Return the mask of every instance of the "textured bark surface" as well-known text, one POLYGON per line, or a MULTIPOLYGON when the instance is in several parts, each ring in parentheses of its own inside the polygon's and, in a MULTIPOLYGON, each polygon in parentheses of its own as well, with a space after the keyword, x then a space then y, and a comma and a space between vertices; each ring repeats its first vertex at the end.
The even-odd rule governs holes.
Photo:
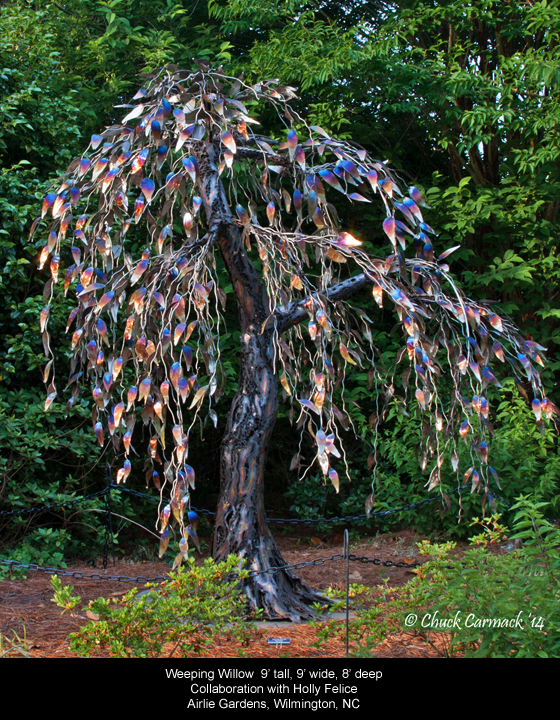
MULTIPOLYGON (((232 552, 244 558, 248 569, 258 571, 285 565, 267 526, 264 507, 264 473, 267 453, 278 411, 278 387, 274 364, 274 326, 262 330, 271 312, 265 287, 244 249, 242 230, 235 225, 214 160, 214 150, 210 145, 199 161, 203 190, 203 199, 210 229, 220 250, 230 276, 238 305, 242 341, 241 369, 237 393, 232 404, 221 449, 221 489, 216 518, 213 555, 216 560, 223 560, 232 552)), ((295 621, 314 615, 308 605, 323 598, 288 571, 261 574, 245 582, 245 592, 252 607, 263 609, 267 618, 289 618, 295 621)))

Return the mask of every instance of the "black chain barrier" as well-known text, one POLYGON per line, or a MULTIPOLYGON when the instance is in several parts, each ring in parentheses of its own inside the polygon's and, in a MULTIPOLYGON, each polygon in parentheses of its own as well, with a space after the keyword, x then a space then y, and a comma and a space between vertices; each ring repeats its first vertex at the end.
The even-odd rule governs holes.
POLYGON ((112 482, 111 465, 107 462, 106 469, 107 488, 105 496, 105 509, 106 513, 105 522, 105 532, 104 543, 103 560, 102 564, 105 571, 108 563, 109 544, 111 545, 113 562, 113 566, 115 563, 115 556, 114 537, 112 525, 111 498, 111 490, 112 482))
MULTIPOLYGON (((107 487, 100 491, 78 498, 47 506, 34 507, 24 510, 0 511, 0 515, 16 516, 57 509, 104 496, 106 516, 103 561, 103 569, 106 570, 108 562, 109 544, 111 544, 114 565, 115 561, 110 496, 112 490, 117 490, 158 503, 161 499, 113 483, 109 464, 107 470, 107 487)), ((40 566, 36 564, 24 564, 17 561, 0 558, 0 564, 7 565, 15 568, 73 577, 77 579, 110 580, 121 582, 162 582, 168 579, 162 576, 151 578, 144 576, 127 577, 129 576, 92 574, 40 566)), ((340 518, 296 519, 270 518, 268 522, 291 524, 338 524, 366 519, 373 519, 421 506, 439 500, 434 497, 385 511, 368 515, 348 516, 340 518)), ((294 569, 315 565, 321 565, 327 562, 343 559, 345 555, 336 554, 328 558, 318 558, 314 560, 276 567, 250 573, 248 577, 294 569)), ((420 563, 408 563, 387 561, 350 556, 350 560, 355 561, 367 562, 388 567, 420 567, 420 563)), ((212 510, 192 508, 198 515, 216 515, 212 510)), ((450 492, 461 492, 468 486, 464 486, 450 492)))
MULTIPOLYGON (((369 515, 365 514, 339 517, 310 519, 286 518, 267 518, 267 523, 286 524, 308 524, 312 525, 331 524, 345 524, 349 522, 365 521, 382 518, 395 513, 402 512, 426 505, 441 500, 440 496, 426 498, 419 501, 383 511, 374 512, 369 515)), ((0 515, 14 516, 23 515, 56 509, 86 501, 90 499, 110 495, 111 490, 118 490, 156 503, 160 503, 160 498, 129 488, 114 484, 110 480, 110 476, 108 486, 104 489, 80 498, 76 498, 53 505, 35 507, 23 510, 0 511, 0 515)), ((216 514, 213 510, 190 508, 199 515, 212 516, 216 514)), ((461 493, 471 486, 465 485, 449 491, 445 494, 449 495, 461 493)), ((501 501, 507 507, 511 507, 511 503, 500 496, 493 495, 493 499, 501 501)), ((110 504, 110 499, 106 499, 106 507, 110 504)), ((558 523, 557 519, 550 522, 558 523)))
POLYGON ((19 516, 51 510, 73 505, 95 498, 101 497, 105 495, 109 492, 109 488, 104 488, 104 489, 88 495, 77 498, 75 498, 52 505, 39 506, 21 510, 0 511, 0 516, 19 516))
MULTIPOLYGON (((351 521, 369 520, 382 518, 388 515, 413 509, 436 501, 442 499, 437 496, 430 498, 426 498, 419 501, 383 511, 374 512, 369 514, 327 518, 306 519, 282 518, 267 518, 267 523, 288 524, 309 524, 313 525, 324 524, 344 524, 351 521)), ((151 501, 157 503, 161 502, 159 498, 141 492, 134 489, 112 484, 111 488, 137 496, 151 501)), ((214 516, 216 513, 207 509, 199 509, 193 506, 191 509, 199 515, 214 516)), ((459 494, 472 487, 468 484, 451 490, 446 493, 448 495, 459 494)), ((497 500, 503 503, 507 508, 511 508, 512 503, 499 495, 489 495, 493 500, 497 500)), ((552 519, 546 519, 555 524, 560 524, 560 520, 552 519)))
MULTIPOLYGON (((381 518, 388 515, 404 511, 425 505, 437 501, 440 497, 424 498, 422 500, 399 507, 373 513, 350 516, 328 518, 306 519, 267 518, 267 523, 286 524, 310 524, 314 525, 323 524, 343 524, 353 521, 369 520, 381 518)), ((140 492, 134 489, 112 484, 111 488, 159 503, 159 498, 140 492)), ((199 515, 215 515, 215 512, 205 509, 191 508, 199 515)), ((449 491, 447 495, 461 493, 471 485, 465 485, 449 491)), ((500 500, 508 506, 511 505, 507 501, 497 496, 491 496, 500 500)))
MULTIPOLYGON (((100 491, 52 505, 35 507, 23 510, 0 511, 0 515, 9 516, 17 516, 57 509, 77 504, 94 498, 105 497, 105 508, 106 516, 103 561, 103 569, 106 570, 108 562, 109 544, 111 544, 114 565, 115 561, 110 495, 112 490, 117 490, 158 503, 160 499, 133 489, 113 484, 110 465, 107 465, 107 487, 100 491)), ((161 576, 150 578, 143 576, 134 577, 94 573, 90 574, 75 571, 46 567, 35 564, 24 564, 17 561, 0 558, 0 564, 20 569, 45 572, 54 575, 70 576, 77 579, 110 580, 121 582, 165 582, 168 578, 161 576)), ((342 524, 350 521, 371 520, 422 506, 437 501, 439 497, 425 499, 396 508, 369 514, 331 518, 301 519, 269 518, 268 523, 287 524, 342 524)), ((294 569, 300 569, 307 566, 315 566, 347 558, 346 554, 336 554, 328 558, 319 558, 290 565, 276 566, 265 570, 250 572, 248 577, 294 569)), ((384 560, 362 556, 348 555, 349 561, 373 564, 377 566, 404 568, 412 568, 421 567, 424 563, 384 560)), ((216 515, 212 510, 192 508, 198 515, 216 515)), ((461 493, 470 486, 465 485, 450 491, 446 494, 461 493)), ((512 507, 510 502, 498 496, 491 496, 504 503, 508 507, 512 507)))
MULTIPOLYGON (((42 566, 35 564, 25 564, 17 561, 0 558, 0 564, 24 570, 44 572, 48 574, 72 577, 76 579, 109 580, 120 582, 166 582, 170 577, 160 576, 155 577, 111 575, 96 573, 89 574, 78 571, 74 571, 42 566)), ((338 553, 326 558, 319 558, 309 561, 303 561, 289 565, 275 566, 262 570, 250 572, 246 578, 251 578, 261 575, 289 570, 294 570, 309 566, 319 566, 331 562, 342 560, 346 558, 345 554, 338 553)), ((377 558, 370 558, 350 554, 348 559, 353 562, 359 562, 378 566, 404 568, 415 568, 420 567, 425 563, 384 560, 377 558)))
POLYGON ((96 573, 89 574, 78 571, 73 571, 56 568, 42 566, 35 564, 24 564, 17 561, 0 558, 0 564, 14 567, 16 569, 44 572, 48 574, 60 576, 67 576, 79 579, 104 580, 110 580, 120 582, 162 582, 170 579, 163 576, 157 576, 152 578, 145 576, 139 576, 133 577, 117 575, 111 575, 96 573))

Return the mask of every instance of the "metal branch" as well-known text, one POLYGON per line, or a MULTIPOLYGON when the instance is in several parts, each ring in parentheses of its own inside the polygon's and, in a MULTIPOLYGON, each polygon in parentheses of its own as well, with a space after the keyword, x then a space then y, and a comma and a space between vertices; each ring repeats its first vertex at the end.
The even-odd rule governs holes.
POLYGON ((264 161, 265 160, 275 164, 288 167, 292 165, 292 162, 289 157, 267 153, 263 150, 252 149, 244 147, 240 147, 237 151, 236 156, 239 158, 244 158, 264 161))
MULTIPOLYGON (((335 302, 347 299, 367 285, 374 283, 373 278, 369 277, 364 273, 358 275, 336 284, 324 293, 315 293, 312 297, 318 298, 320 296, 331 302, 335 302)), ((274 311, 274 315, 277 321, 277 329, 280 334, 309 317, 304 305, 308 298, 297 303, 293 303, 287 311, 279 307, 274 311)))

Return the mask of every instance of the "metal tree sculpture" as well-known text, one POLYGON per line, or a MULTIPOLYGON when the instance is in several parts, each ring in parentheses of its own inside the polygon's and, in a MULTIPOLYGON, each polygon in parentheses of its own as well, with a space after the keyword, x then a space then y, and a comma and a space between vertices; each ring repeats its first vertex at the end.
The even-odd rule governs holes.
MULTIPOLYGON (((195 73, 168 66, 147 78, 122 122, 92 137, 87 153, 72 163, 59 189, 47 195, 31 233, 50 222, 39 265, 51 264, 40 323, 46 355, 47 410, 57 397, 52 354, 47 327, 50 305, 58 286, 77 295, 66 331, 73 327, 70 385, 74 403, 82 386, 93 386, 93 424, 100 446, 109 436, 124 460, 115 480, 125 483, 131 468, 129 453, 137 415, 151 430, 148 474, 161 493, 159 521, 162 555, 168 545, 170 525, 178 529, 180 562, 191 538, 196 545, 196 516, 190 509, 190 493, 195 485, 195 471, 188 463, 190 430, 202 416, 217 424, 216 409, 227 378, 219 354, 226 294, 220 286, 215 255, 219 251, 231 280, 241 327, 241 371, 221 448, 221 491, 215 523, 214 558, 238 553, 254 571, 285 565, 267 528, 263 500, 265 460, 277 414, 279 386, 316 445, 316 462, 338 492, 336 462, 344 454, 338 429, 349 421, 343 399, 333 403, 335 387, 350 365, 369 366, 370 377, 380 377, 369 314, 346 302, 356 292, 370 287, 377 305, 390 304, 402 324, 405 398, 419 405, 423 428, 421 464, 433 463, 427 490, 436 489, 445 456, 458 471, 457 443, 463 438, 470 446, 472 488, 488 491, 491 468, 488 463, 489 408, 485 388, 500 383, 489 365, 495 358, 530 380, 534 392, 533 409, 540 424, 557 410, 544 396, 534 362, 541 363, 538 344, 523 340, 511 322, 463 296, 444 261, 455 247, 434 258, 430 228, 422 218, 420 192, 412 187, 403 191, 395 174, 355 144, 335 139, 319 127, 309 125, 288 105, 295 91, 272 80, 251 85, 199 63, 195 73), (341 228, 329 195, 337 191, 353 202, 371 202, 376 194, 388 213, 382 227, 394 247, 391 256, 379 260, 362 251, 360 241, 341 228), (288 133, 277 141, 259 134, 254 115, 263 101, 276 110, 288 133), (446 369, 453 389, 445 402, 436 384, 446 369), (65 238, 71 228, 73 247, 66 249, 65 238), (61 265, 66 267, 63 283, 58 283, 61 265), (407 235, 413 251, 406 257, 407 235), (141 256, 133 257, 133 248, 141 247, 141 256)), ((270 617, 301 618, 318 596, 289 571, 257 575, 246 583, 247 598, 270 617)), ((394 393, 391 382, 383 387, 386 399, 394 393)))

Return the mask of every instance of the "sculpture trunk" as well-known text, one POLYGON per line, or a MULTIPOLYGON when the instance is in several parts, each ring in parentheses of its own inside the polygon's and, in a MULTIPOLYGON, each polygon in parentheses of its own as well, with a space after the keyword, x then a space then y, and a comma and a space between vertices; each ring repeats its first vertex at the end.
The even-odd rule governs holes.
MULTIPOLYGON (((267 453, 277 415, 278 403, 278 387, 274 364, 274 327, 262 330, 270 314, 265 289, 244 251, 240 229, 231 226, 219 237, 220 249, 230 273, 239 308, 242 346, 241 367, 238 390, 231 407, 225 435, 221 447, 221 492, 217 510, 214 539, 214 559, 225 560, 229 554, 234 553, 245 559, 247 568, 257 572, 285 565, 267 525, 264 506, 264 477, 267 453)), ((272 618, 289 617, 295 621, 310 615, 309 604, 321 598, 302 584, 300 580, 288 571, 265 573, 253 577, 245 583, 245 591, 252 607, 264 609, 265 616, 272 618)))
MULTIPOLYGON (((225 560, 232 552, 245 559, 247 568, 255 572, 286 565, 267 526, 264 505, 264 476, 267 453, 278 410, 278 383, 275 370, 274 325, 264 328, 271 315, 265 286, 246 253, 241 229, 234 224, 213 159, 211 146, 200 162, 204 201, 211 231, 215 237, 230 276, 238 305, 242 344, 241 367, 237 393, 232 404, 221 449, 221 488, 216 517, 213 555, 216 560, 225 560)), ((322 599, 319 595, 307 587, 288 570, 254 576, 245 582, 244 588, 251 607, 263 609, 266 617, 299 619, 313 615, 308 605, 322 599)))

